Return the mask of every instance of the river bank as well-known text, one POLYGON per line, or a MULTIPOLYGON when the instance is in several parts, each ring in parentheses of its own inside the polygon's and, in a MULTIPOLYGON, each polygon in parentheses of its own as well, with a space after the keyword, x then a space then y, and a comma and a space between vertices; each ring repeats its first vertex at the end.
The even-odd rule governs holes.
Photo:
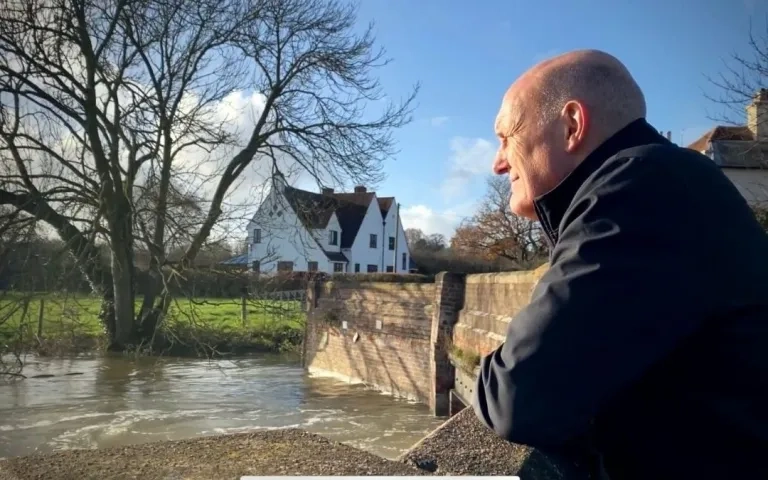
POLYGON ((351 476, 366 475, 394 476, 399 475, 424 475, 426 472, 400 462, 393 461, 299 430, 288 429, 283 430, 208 437, 188 440, 137 445, 99 450, 77 450, 14 458, 0 462, 0 480, 24 480, 56 478, 60 480, 121 479, 165 480, 170 479, 201 480, 236 480, 245 475, 347 475, 351 476))
MULTIPOLYGON (((305 315, 300 301, 243 299, 235 298, 201 298, 177 298, 157 333, 152 353, 158 355, 201 357, 214 357, 295 350, 299 347, 303 339, 305 315)), ((107 343, 103 326, 99 319, 101 300, 90 295, 53 293, 43 294, 34 293, 4 292, 0 298, 0 343, 7 353, 32 353, 51 356, 62 356, 103 351, 107 343)))

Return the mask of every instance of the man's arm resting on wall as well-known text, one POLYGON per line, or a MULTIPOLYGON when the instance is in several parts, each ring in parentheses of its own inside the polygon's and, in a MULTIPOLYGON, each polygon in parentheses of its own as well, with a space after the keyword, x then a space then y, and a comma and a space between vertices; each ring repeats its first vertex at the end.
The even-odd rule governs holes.
POLYGON ((478 416, 485 424, 507 440, 540 448, 562 446, 588 433, 589 423, 603 405, 622 389, 637 380, 655 363, 671 352, 681 339, 694 332, 704 303, 700 297, 702 291, 692 284, 692 274, 681 253, 690 246, 680 218, 670 214, 669 204, 682 195, 673 181, 650 178, 647 165, 637 165, 635 159, 621 159, 593 183, 592 194, 576 201, 567 212, 561 237, 553 253, 552 264, 535 289, 531 303, 510 322, 505 343, 482 361, 474 407, 478 416))

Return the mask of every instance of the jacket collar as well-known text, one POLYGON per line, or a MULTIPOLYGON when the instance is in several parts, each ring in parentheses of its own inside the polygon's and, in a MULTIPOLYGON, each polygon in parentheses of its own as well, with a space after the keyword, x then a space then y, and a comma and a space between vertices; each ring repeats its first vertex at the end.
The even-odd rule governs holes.
POLYGON ((632 122, 607 140, 586 157, 558 186, 534 200, 534 207, 543 229, 552 247, 557 243, 559 235, 559 227, 564 215, 582 184, 610 158, 625 149, 648 144, 670 144, 669 140, 655 130, 645 119, 641 118, 632 122))

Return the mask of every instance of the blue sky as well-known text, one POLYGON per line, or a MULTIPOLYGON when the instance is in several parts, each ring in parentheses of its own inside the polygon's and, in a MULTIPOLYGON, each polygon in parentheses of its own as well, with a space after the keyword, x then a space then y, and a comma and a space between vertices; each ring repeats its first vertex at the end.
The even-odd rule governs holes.
POLYGON ((573 49, 597 48, 615 55, 626 64, 645 92, 650 122, 659 129, 672 131, 673 141, 687 145, 715 123, 707 117, 717 114, 717 106, 705 99, 705 92, 712 90, 705 77, 723 71, 723 61, 734 52, 746 52, 750 22, 762 34, 768 17, 768 3, 757 0, 648 0, 643 2, 536 0, 484 0, 476 3, 456 0, 361 0, 360 22, 375 21, 377 39, 395 61, 381 71, 381 81, 390 96, 405 95, 416 81, 422 84, 413 123, 397 132, 400 153, 385 166, 388 177, 376 190, 381 195, 398 197, 404 225, 449 236, 459 219, 470 214, 484 190, 484 184, 496 146, 491 127, 503 93, 516 77, 539 60, 573 49))

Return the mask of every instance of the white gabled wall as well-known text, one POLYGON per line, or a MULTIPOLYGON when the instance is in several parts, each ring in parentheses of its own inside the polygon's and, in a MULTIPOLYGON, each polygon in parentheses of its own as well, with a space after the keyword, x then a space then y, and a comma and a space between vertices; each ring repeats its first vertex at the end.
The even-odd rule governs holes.
MULTIPOLYGON (((308 271, 308 262, 313 261, 318 262, 318 271, 333 273, 334 262, 328 260, 322 249, 331 252, 341 252, 341 227, 335 212, 331 217, 326 228, 309 231, 304 227, 281 193, 273 188, 248 225, 249 260, 248 265, 250 271, 254 260, 260 260, 260 272, 267 273, 277 271, 277 261, 293 261, 293 271, 308 271), (330 245, 330 229, 338 232, 338 245, 330 245), (261 243, 253 244, 254 229, 261 228, 261 243)), ((360 273, 366 273, 368 265, 376 265, 378 272, 386 272, 387 266, 393 265, 394 253, 389 247, 389 237, 395 235, 395 228, 398 227, 397 260, 394 272, 407 274, 410 261, 410 255, 402 222, 396 220, 397 206, 394 200, 383 222, 378 200, 374 194, 351 248, 343 251, 349 260, 346 272, 354 272, 354 264, 360 264, 360 273), (377 245, 375 249, 369 247, 370 234, 377 234, 377 245), (406 254, 405 270, 403 267, 402 253, 406 254)))
POLYGON ((351 255, 349 268, 348 272, 354 272, 354 263, 360 264, 360 273, 367 273, 367 265, 376 265, 378 273, 382 271, 382 259, 383 221, 376 196, 373 195, 363 220, 351 248, 351 255), (377 246, 375 249, 369 248, 369 244, 370 234, 377 234, 377 246))
POLYGON ((293 261, 293 271, 308 271, 308 261, 318 261, 318 271, 331 272, 333 267, 320 247, 300 221, 281 193, 273 188, 248 225, 249 262, 248 267, 250 271, 253 261, 260 260, 260 272, 267 273, 277 271, 277 261, 293 261), (253 244, 254 229, 261 228, 261 243, 253 244), (270 211, 273 215, 269 216, 270 211))
POLYGON ((409 270, 410 256, 410 252, 408 248, 404 229, 402 223, 402 219, 397 220, 397 203, 395 198, 389 210, 386 219, 386 228, 387 236, 385 246, 385 267, 393 264, 395 251, 389 249, 389 236, 394 237, 396 227, 398 236, 397 241, 395 246, 396 250, 397 260, 394 272, 399 273, 407 273, 409 270), (403 253, 406 254, 405 268, 403 268, 403 253))
POLYGON ((389 236, 395 236, 395 228, 397 227, 399 235, 397 243, 397 262, 394 272, 401 273, 407 273, 410 260, 410 252, 407 245, 404 229, 401 222, 396 222, 396 201, 387 213, 386 219, 382 219, 381 211, 379 205, 378 200, 374 195, 350 251, 350 257, 349 272, 354 272, 354 264, 360 264, 360 273, 366 273, 368 264, 377 265, 377 272, 386 272, 387 266, 392 266, 395 252, 389 249, 389 236), (370 234, 377 234, 377 249, 369 248, 370 234), (402 253, 406 253, 406 269, 402 268, 402 253))
POLYGON ((331 216, 325 229, 317 229, 313 230, 313 233, 324 249, 329 252, 341 252, 341 227, 338 218, 334 212, 331 216), (330 245, 330 231, 337 231, 337 241, 336 245, 330 245))

